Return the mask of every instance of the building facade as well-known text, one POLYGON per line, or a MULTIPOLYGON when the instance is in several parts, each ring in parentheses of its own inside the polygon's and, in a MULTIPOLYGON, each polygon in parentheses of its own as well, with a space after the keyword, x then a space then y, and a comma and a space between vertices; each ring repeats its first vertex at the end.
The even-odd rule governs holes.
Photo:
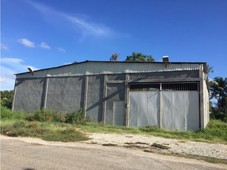
POLYGON ((190 62, 114 62, 92 61, 84 61, 86 62, 74 63, 57 67, 16 74, 15 89, 13 109, 18 111, 22 111, 29 113, 35 110, 48 108, 64 112, 68 112, 82 108, 87 116, 93 121, 114 125, 138 127, 145 126, 158 126, 165 129, 174 130, 196 130, 205 128, 209 120, 209 100, 206 82, 207 77, 206 72, 206 63, 190 62))

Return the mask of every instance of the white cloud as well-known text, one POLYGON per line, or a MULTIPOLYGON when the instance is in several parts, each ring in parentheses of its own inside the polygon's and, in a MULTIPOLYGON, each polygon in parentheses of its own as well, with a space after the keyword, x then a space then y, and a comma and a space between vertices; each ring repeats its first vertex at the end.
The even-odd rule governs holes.
POLYGON ((36 68, 29 66, 25 64, 24 65, 24 61, 18 58, 1 58, 0 61, 1 68, 0 83, 0 90, 12 90, 14 88, 15 80, 15 76, 14 74, 22 72, 27 72, 27 67, 31 67, 33 70, 37 70, 36 68))
POLYGON ((0 49, 4 50, 8 50, 8 48, 5 44, 1 43, 0 45, 0 49))
POLYGON ((70 22, 83 33, 83 35, 87 36, 89 35, 99 37, 109 37, 113 35, 113 31, 109 28, 107 26, 101 25, 94 23, 86 21, 83 19, 79 17, 67 15, 64 15, 65 18, 70 22))
POLYGON ((25 38, 20 38, 22 39, 18 39, 18 42, 27 47, 34 48, 35 46, 34 42, 31 41, 25 38))
POLYGON ((59 47, 58 50, 58 51, 65 52, 67 51, 63 48, 59 47))
POLYGON ((103 37, 105 38, 112 37, 116 34, 113 30, 106 26, 102 24, 95 23, 94 21, 89 21, 80 16, 83 16, 81 15, 76 15, 78 16, 72 15, 70 15, 66 13, 61 12, 42 4, 32 1, 26 1, 30 4, 41 13, 46 17, 44 18, 50 18, 51 21, 53 20, 51 18, 58 18, 64 20, 62 21, 71 24, 73 27, 74 28, 81 33, 83 38, 86 37, 90 36, 95 37, 103 37))
POLYGON ((39 45, 41 48, 50 49, 50 45, 49 47, 45 42, 43 42, 39 45))

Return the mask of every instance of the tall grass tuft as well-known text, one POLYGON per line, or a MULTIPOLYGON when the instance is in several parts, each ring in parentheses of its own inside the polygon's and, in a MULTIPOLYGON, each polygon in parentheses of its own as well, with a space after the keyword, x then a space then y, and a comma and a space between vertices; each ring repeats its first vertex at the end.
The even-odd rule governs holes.
POLYGON ((61 113, 53 110, 47 109, 43 109, 39 110, 34 111, 36 112, 31 113, 26 116, 26 120, 31 121, 47 122, 60 122, 58 118, 58 115, 61 114, 63 113, 61 113))
POLYGON ((70 113, 66 114, 66 123, 78 124, 82 125, 86 124, 89 120, 89 118, 84 116, 86 115, 85 114, 83 110, 81 109, 79 110, 77 110, 70 113))
POLYGON ((63 123, 78 124, 82 125, 86 124, 89 120, 89 118, 85 117, 85 114, 83 110, 82 109, 78 110, 75 110, 69 113, 58 112, 58 111, 47 109, 41 109, 43 110, 38 110, 32 113, 28 114, 25 118, 26 120, 31 121, 48 122, 58 122, 63 123))
POLYGON ((9 109, 8 108, 1 105, 0 107, 1 107, 0 113, 1 119, 2 120, 21 120, 25 118, 25 114, 20 112, 13 111, 9 109))

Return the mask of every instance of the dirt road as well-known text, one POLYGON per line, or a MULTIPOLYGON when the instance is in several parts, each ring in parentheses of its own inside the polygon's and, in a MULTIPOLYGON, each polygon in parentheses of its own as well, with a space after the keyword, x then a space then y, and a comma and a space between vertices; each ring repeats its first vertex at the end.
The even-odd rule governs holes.
POLYGON ((98 145, 72 142, 73 143, 53 142, 48 142, 33 138, 16 138, 1 136, 1 170, 53 170, 73 169, 84 170, 113 170, 117 169, 128 170, 155 169, 160 170, 175 169, 173 170, 182 169, 186 170, 191 169, 205 170, 212 169, 227 169, 226 165, 206 163, 207 162, 175 157, 143 152, 135 150, 116 147, 107 147, 98 145))

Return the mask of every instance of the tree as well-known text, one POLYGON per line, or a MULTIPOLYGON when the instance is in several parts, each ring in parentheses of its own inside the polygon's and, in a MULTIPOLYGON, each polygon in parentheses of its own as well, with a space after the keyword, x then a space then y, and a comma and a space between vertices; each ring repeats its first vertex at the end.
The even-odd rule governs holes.
POLYGON ((132 55, 128 56, 127 57, 125 61, 140 62, 154 62, 155 61, 152 56, 153 55, 145 55, 141 53, 139 53, 133 52, 132 55))
POLYGON ((218 118, 225 119, 227 120, 227 78, 217 77, 216 78, 215 76, 214 81, 211 82, 209 86, 210 98, 211 99, 215 99, 217 100, 216 107, 213 108, 213 113, 215 113, 218 118))
POLYGON ((111 61, 117 61, 119 54, 115 53, 111 55, 110 60, 111 61))
POLYGON ((1 94, 1 100, 0 101, 1 105, 10 109, 12 108, 13 99, 14 91, 13 90, 9 91, 5 90, 0 92, 1 94))

